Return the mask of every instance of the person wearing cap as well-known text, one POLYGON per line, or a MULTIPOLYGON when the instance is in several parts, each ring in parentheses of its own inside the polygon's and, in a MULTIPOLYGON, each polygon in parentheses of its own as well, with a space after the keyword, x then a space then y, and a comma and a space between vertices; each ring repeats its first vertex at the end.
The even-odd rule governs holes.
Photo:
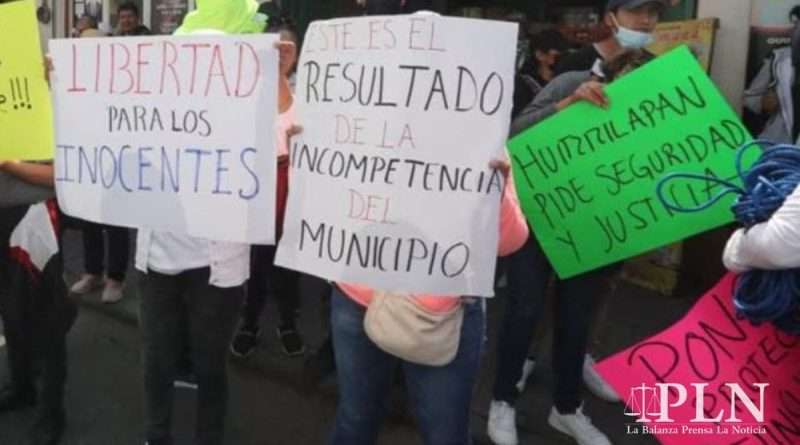
POLYGON ((595 43, 562 58, 555 68, 556 75, 572 71, 583 71, 598 67, 604 61, 609 60, 626 49, 642 49, 654 42, 653 32, 663 12, 671 3, 667 0, 607 0, 603 22, 610 31, 607 37, 595 43))
MULTIPOLYGON (((610 445, 610 441, 583 412, 582 380, 597 397, 609 402, 619 401, 618 395, 599 376, 595 377, 586 370, 595 363, 586 353, 592 316, 597 302, 616 266, 609 266, 566 279, 555 279, 555 288, 552 363, 555 380, 553 391, 553 405, 547 422, 557 430, 572 437, 581 445, 610 445)), ((518 445, 515 405, 533 365, 525 358, 542 312, 546 291, 553 275, 553 269, 535 237, 531 236, 522 248, 508 258, 507 265, 508 294, 502 327, 497 340, 497 365, 487 425, 487 433, 495 445, 518 445)), ((602 76, 591 70, 569 72, 556 77, 539 93, 534 101, 512 122, 511 135, 516 135, 576 102, 585 101, 601 107, 607 106, 609 100, 602 94, 602 85, 628 73, 652 59, 652 55, 642 50, 627 50, 601 65, 602 76)))

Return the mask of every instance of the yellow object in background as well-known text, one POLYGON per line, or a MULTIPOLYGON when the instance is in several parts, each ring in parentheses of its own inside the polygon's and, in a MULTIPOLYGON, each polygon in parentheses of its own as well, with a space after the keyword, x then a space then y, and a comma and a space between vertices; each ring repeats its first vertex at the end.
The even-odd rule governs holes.
POLYGON ((646 49, 657 55, 664 54, 681 45, 688 45, 706 72, 710 72, 715 38, 718 22, 718 18, 704 18, 702 19, 659 23, 654 32, 655 42, 646 49))
POLYGON ((40 46, 39 29, 33 0, 25 0, 12 2, 0 5, 0 66, 0 160, 43 160, 52 159, 54 151, 52 115, 52 106, 48 85, 45 78, 44 64, 40 46))

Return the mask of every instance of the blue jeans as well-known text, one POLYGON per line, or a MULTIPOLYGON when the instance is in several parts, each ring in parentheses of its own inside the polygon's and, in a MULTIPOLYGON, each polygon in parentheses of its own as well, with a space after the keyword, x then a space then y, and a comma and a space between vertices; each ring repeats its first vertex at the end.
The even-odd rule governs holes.
MULTIPOLYGON (((546 289, 553 275, 553 269, 535 237, 531 236, 523 247, 508 258, 508 297, 497 343, 497 364, 493 394, 494 399, 514 404, 519 394, 515 386, 521 377, 523 365, 542 312, 546 289)), ((620 265, 611 265, 564 280, 556 280, 555 287, 556 292, 553 345, 553 371, 555 378, 553 399, 555 407, 563 414, 574 413, 582 403, 582 371, 596 299, 608 288, 608 282, 620 265)))
POLYGON ((409 399, 426 445, 466 445, 471 443, 469 424, 472 395, 479 370, 484 336, 485 316, 481 300, 466 304, 459 349, 452 363, 439 367, 425 366, 406 362, 379 349, 367 336, 363 327, 365 309, 334 288, 332 295, 331 320, 340 397, 334 429, 330 441, 330 445, 367 445, 376 443, 382 421, 387 410, 387 404, 395 370, 400 364, 404 372, 409 399))

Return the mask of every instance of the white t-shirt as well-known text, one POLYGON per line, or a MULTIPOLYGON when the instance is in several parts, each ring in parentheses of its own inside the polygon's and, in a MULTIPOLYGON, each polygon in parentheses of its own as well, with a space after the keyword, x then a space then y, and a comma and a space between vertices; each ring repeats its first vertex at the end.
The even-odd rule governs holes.
POLYGON ((176 275, 187 270, 196 269, 210 266, 210 259, 209 244, 205 239, 159 231, 153 231, 149 248, 148 269, 167 275, 176 275))
MULTIPOLYGON (((211 266, 208 240, 204 239, 182 235, 177 235, 167 232, 153 231, 150 243, 147 268, 156 272, 169 275, 176 275, 186 270, 196 269, 211 266)), ((190 34, 223 35, 226 33, 213 29, 196 30, 190 34)))

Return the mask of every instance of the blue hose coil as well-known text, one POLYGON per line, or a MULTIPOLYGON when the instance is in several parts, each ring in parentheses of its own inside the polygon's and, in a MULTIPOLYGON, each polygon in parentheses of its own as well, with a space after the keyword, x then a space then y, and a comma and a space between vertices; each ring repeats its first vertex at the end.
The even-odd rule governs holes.
MULTIPOLYGON (((657 194, 664 207, 675 212, 691 213, 706 210, 731 193, 739 196, 731 207, 736 219, 745 229, 768 220, 800 183, 800 147, 757 140, 739 147, 736 156, 736 170, 742 185, 714 177, 689 173, 675 173, 663 177, 657 185, 657 194), (723 189, 704 204, 689 208, 678 206, 668 201, 665 191, 668 184, 677 179, 699 180, 719 184, 723 189), (758 160, 746 171, 743 164, 744 155, 754 146, 763 150, 758 160)), ((734 290, 734 305, 738 313, 756 324, 770 322, 779 329, 792 335, 800 335, 800 268, 772 271, 762 270, 751 270, 740 275, 734 290)))

